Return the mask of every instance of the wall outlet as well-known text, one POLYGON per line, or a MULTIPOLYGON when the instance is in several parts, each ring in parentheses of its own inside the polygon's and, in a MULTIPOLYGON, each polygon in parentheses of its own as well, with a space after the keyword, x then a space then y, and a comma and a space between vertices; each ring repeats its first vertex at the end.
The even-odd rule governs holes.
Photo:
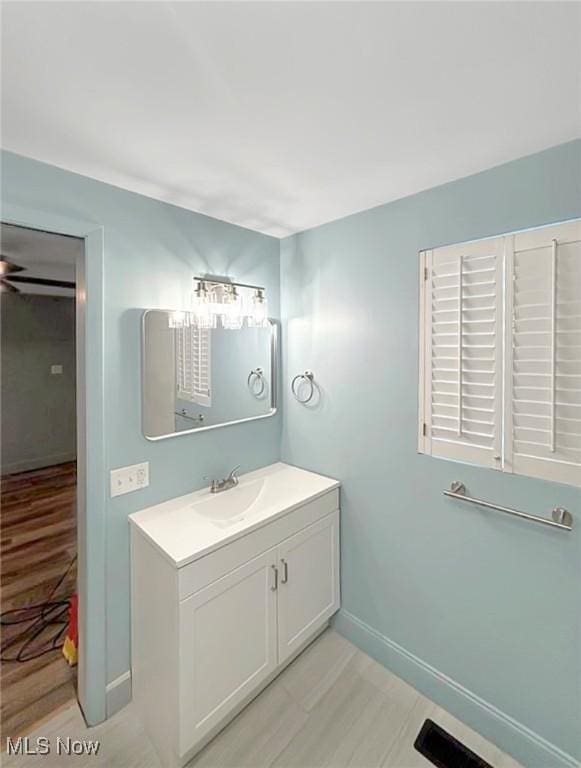
POLYGON ((143 463, 115 469, 110 471, 110 491, 111 497, 122 495, 137 490, 147 487, 149 484, 149 462, 143 463))
POLYGON ((58 364, 54 365, 51 365, 51 374, 54 375, 62 374, 63 372, 63 366, 58 364))

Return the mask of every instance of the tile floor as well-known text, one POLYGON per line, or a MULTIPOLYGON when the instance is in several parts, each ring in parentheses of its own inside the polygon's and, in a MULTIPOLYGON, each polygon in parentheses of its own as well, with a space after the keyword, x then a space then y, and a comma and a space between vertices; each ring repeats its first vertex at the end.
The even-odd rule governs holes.
MULTIPOLYGON (((188 768, 266 768, 271 766, 294 768, 380 768, 434 768, 412 746, 425 718, 430 717, 496 768, 520 768, 518 763, 361 652, 333 630, 328 630, 319 638, 197 756, 191 762, 188 768)), ((105 768, 160 768, 160 764, 130 705, 97 728, 86 729, 77 706, 66 708, 31 735, 55 736, 101 740, 101 746, 97 757, 13 757, 3 756, 2 766, 59 766, 105 768)))

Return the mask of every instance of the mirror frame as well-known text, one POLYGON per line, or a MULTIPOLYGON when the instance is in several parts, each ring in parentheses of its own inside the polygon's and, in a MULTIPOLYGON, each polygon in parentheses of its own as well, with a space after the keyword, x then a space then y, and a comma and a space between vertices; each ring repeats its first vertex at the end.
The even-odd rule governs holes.
POLYGON ((194 434, 242 423, 273 417, 277 412, 278 372, 278 322, 273 318, 268 318, 270 329, 270 409, 268 413, 196 428, 169 433, 158 436, 149 436, 145 434, 144 427, 145 404, 144 400, 145 350, 145 323, 147 315, 151 312, 165 312, 170 313, 176 310, 158 309, 147 309, 143 312, 141 324, 141 431, 146 440, 154 442, 180 436, 194 434))

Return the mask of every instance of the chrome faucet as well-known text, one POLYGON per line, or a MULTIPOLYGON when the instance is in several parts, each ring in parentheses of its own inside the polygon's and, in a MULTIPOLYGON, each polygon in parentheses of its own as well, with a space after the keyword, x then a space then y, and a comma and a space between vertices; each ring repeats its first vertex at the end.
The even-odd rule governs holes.
POLYGON ((218 493, 227 490, 236 486, 240 483, 236 473, 240 469, 240 465, 238 465, 230 472, 227 478, 221 480, 213 479, 210 482, 210 493, 218 493))

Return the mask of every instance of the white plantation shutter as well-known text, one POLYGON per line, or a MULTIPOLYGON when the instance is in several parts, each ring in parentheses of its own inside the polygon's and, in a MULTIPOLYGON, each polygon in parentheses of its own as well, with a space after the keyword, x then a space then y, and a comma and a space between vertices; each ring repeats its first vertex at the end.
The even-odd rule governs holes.
POLYGON ((423 453, 496 467, 500 461, 502 437, 501 430, 502 360, 502 262, 503 248, 502 237, 462 245, 439 248, 424 253, 423 323, 424 327, 424 343, 423 358, 424 370, 421 438, 423 453))
POLYGON ((175 329, 176 392, 178 398, 184 400, 201 405, 210 406, 211 402, 210 369, 210 330, 191 326, 186 326, 175 329))
POLYGON ((427 454, 490 466, 507 471, 581 486, 581 219, 492 239, 421 252, 420 328, 419 451, 427 454))
POLYGON ((507 423, 508 431, 506 465, 508 471, 581 485, 581 222, 577 221, 517 234, 507 240, 507 272, 511 278, 512 289, 508 297, 508 308, 512 321, 507 331, 507 368, 511 375, 507 382, 507 423))

